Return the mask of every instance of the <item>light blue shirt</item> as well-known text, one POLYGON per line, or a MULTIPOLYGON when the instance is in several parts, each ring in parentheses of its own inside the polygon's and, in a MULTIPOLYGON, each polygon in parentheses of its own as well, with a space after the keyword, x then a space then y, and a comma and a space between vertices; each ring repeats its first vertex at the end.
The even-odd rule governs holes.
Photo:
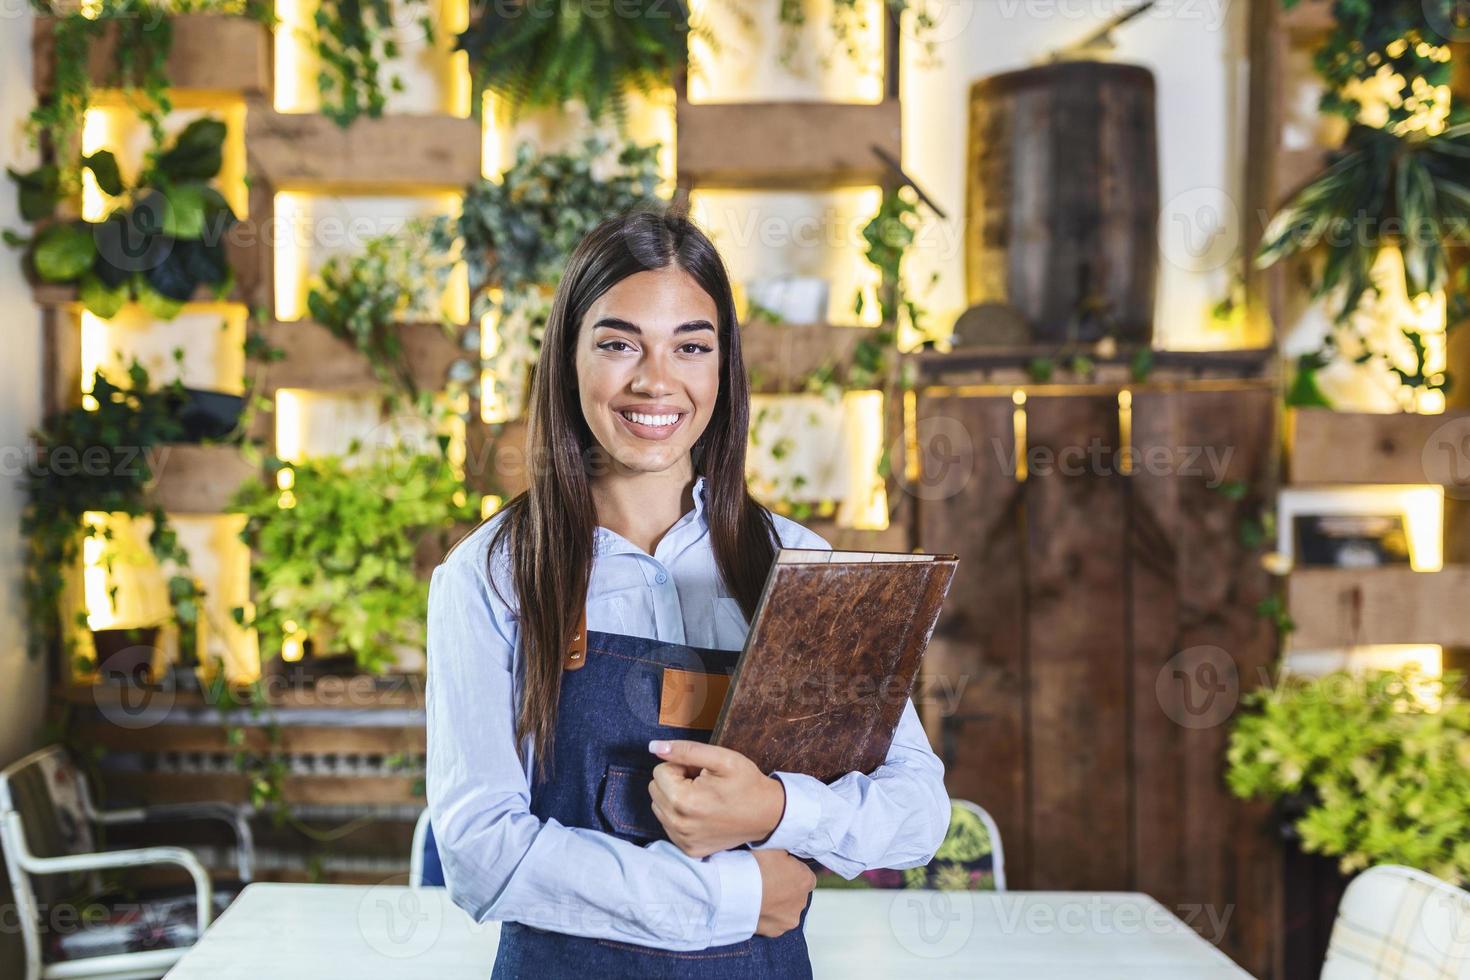
MULTIPOLYGON (((747 846, 695 859, 666 840, 640 846, 600 831, 541 820, 529 811, 534 757, 527 737, 524 766, 515 751, 514 729, 523 676, 519 663, 517 615, 491 589, 486 562, 490 537, 500 521, 494 518, 471 534, 433 573, 429 598, 426 684, 428 805, 451 899, 478 920, 511 920, 554 931, 683 951, 740 942, 755 934, 763 890, 757 862, 747 846)), ((763 848, 781 848, 852 878, 865 869, 920 867, 932 858, 947 831, 950 811, 941 760, 933 753, 911 700, 906 704, 886 761, 870 775, 852 772, 827 785, 805 774, 775 773, 785 786, 785 813, 763 848)), ((697 478, 693 491, 694 507, 669 529, 650 555, 608 528, 597 527, 587 607, 587 628, 715 649, 742 649, 748 628, 736 598, 723 594, 704 513, 704 478, 697 478)), ((782 546, 831 550, 829 542, 792 520, 772 514, 782 546)), ((496 583, 508 602, 516 601, 504 548, 497 554, 496 583)))

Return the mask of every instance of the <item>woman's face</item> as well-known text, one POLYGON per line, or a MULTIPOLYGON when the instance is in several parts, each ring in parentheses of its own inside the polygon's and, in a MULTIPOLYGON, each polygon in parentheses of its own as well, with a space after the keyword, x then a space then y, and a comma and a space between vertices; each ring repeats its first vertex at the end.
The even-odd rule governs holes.
POLYGON ((595 302, 580 324, 575 360, 582 410, 593 435, 614 460, 613 472, 629 473, 662 471, 685 460, 708 424, 718 396, 721 351, 717 347, 718 312, 714 301, 685 270, 673 264, 662 269, 640 272, 618 282, 595 302))

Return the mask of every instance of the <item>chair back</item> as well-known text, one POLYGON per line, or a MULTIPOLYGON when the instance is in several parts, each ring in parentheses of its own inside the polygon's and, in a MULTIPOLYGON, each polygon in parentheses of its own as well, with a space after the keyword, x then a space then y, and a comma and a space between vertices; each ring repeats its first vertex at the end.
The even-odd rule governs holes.
MULTIPOLYGON (((0 826, 13 827, 17 819, 29 850, 36 857, 54 857, 93 852, 96 848, 92 825, 92 808, 84 779, 60 745, 53 745, 30 754, 0 772, 0 826)), ((30 876, 29 889, 43 907, 100 891, 100 878, 96 871, 30 876)), ((16 881, 19 867, 7 857, 13 888, 27 887, 25 882, 16 881)))
POLYGON ((1470 980, 1470 894, 1420 870, 1384 864, 1365 871, 1351 882, 1341 900, 1321 975, 1322 980, 1417 980, 1424 977, 1439 980, 1470 980))

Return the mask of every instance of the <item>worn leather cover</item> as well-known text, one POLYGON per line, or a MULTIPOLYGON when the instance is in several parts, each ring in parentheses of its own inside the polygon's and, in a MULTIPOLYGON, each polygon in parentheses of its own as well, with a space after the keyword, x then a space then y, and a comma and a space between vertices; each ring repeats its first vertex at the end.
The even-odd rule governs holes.
POLYGON ((892 553, 781 549, 770 571, 731 684, 710 741, 746 754, 765 774, 777 771, 804 773, 828 782, 855 770, 868 775, 884 761, 956 569, 957 556, 892 553))

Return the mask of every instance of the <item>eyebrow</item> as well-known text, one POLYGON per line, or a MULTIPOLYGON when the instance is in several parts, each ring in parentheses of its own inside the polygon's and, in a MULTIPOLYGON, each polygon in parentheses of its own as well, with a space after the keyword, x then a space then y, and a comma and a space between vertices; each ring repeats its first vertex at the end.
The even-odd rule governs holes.
MULTIPOLYGON (((600 318, 593 324, 593 328, 604 327, 621 330, 641 336, 641 330, 637 325, 617 317, 605 316, 600 318)), ((702 319, 684 322, 675 328, 674 334, 705 330, 715 331, 713 325, 707 320, 702 319)))

